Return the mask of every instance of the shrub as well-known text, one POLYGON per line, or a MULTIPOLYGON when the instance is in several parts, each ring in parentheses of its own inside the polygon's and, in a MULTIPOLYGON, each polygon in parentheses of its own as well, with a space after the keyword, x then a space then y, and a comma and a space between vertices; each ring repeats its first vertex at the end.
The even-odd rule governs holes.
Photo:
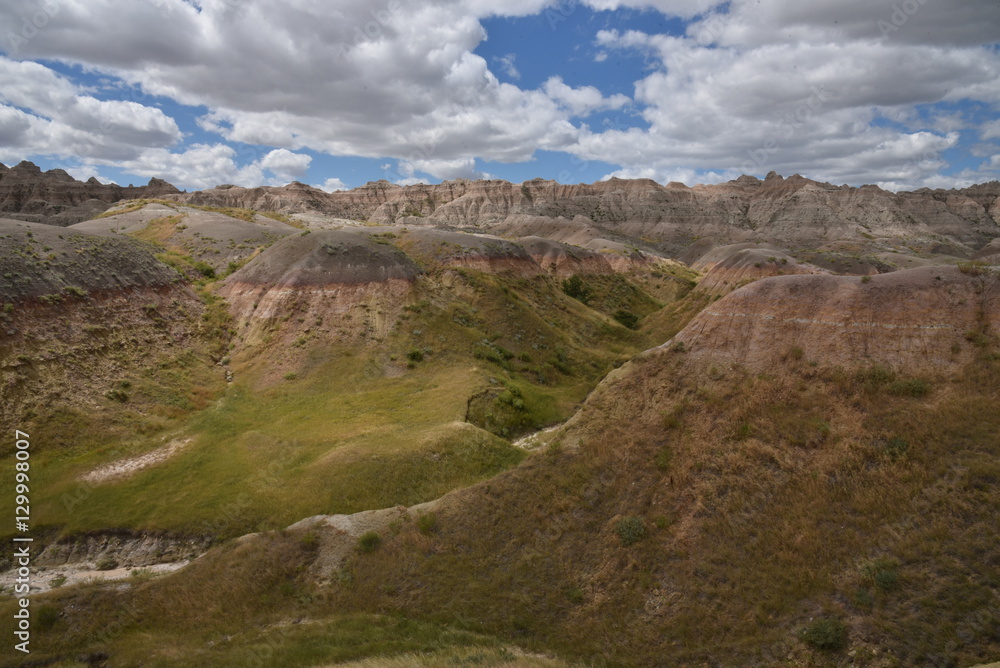
POLYGON ((118 566, 117 562, 114 558, 110 557, 104 557, 95 564, 96 570, 105 571, 114 569, 118 566))
POLYGON ((592 293, 584 283, 579 275, 575 274, 562 282, 562 289, 565 294, 585 304, 587 304, 592 297, 592 293))
POLYGON ((815 621, 802 632, 802 639, 811 646, 817 649, 825 651, 834 651, 842 649, 845 645, 847 636, 846 626, 838 619, 824 617, 815 621))
POLYGON ((985 263, 973 261, 971 262, 960 262, 957 266, 962 273, 975 276, 981 275, 986 272, 985 263))
POLYGON ((619 309, 613 314, 613 318, 622 325, 630 329, 637 329, 639 320, 639 317, 635 314, 629 311, 623 309, 619 309))
POLYGON ((409 361, 414 362, 419 362, 423 361, 424 357, 424 353, 419 349, 414 348, 409 351, 406 356, 409 361))
POLYGON ((669 470, 673 459, 673 452, 669 445, 663 445, 657 453, 655 457, 655 464, 658 470, 663 471, 669 470))
POLYGON ((881 388, 896 379, 896 373, 889 368, 881 365, 875 365, 859 370, 856 375, 856 379, 859 385, 864 389, 868 391, 873 391, 881 388))
POLYGON ((896 460, 906 455, 909 448, 909 444, 907 440, 900 437, 894 437, 889 439, 885 446, 885 452, 891 459, 896 460))
POLYGON ((871 276, 869 275, 866 275, 862 276, 861 281, 863 283, 867 283, 871 281, 871 276))
POLYGON ((14 309, 14 304, 9 302, 8 302, 4 304, 3 308, 3 312, 7 314, 13 313, 14 309))
POLYGON ((374 531, 369 531, 362 534, 359 538, 357 544, 358 550, 365 553, 371 553, 378 549, 381 544, 382 540, 379 534, 374 531))
POLYGON ((789 354, 790 358, 797 361, 802 359, 804 355, 804 350, 798 346, 794 346, 790 349, 789 354))
POLYGON ((58 620, 59 616, 59 611, 56 606, 48 604, 41 605, 36 613, 36 618, 35 622, 39 630, 47 630, 52 628, 58 620))
POLYGON ((621 541, 624 546, 630 546, 642 540, 646 535, 646 528, 641 518, 634 516, 630 516, 619 521, 617 528, 618 535, 621 541))
POLYGON ((417 520, 417 527, 422 534, 428 535, 436 531, 438 526, 437 518, 434 513, 429 513, 425 514, 421 514, 417 520))
POLYGON ((930 384, 926 381, 920 379, 912 378, 910 379, 902 379, 892 382, 889 386, 889 393, 895 396, 924 397, 930 393, 930 384))
POLYGON ((297 379, 298 378, 297 373, 293 372, 286 372, 283 377, 285 380, 292 381, 297 379))
POLYGON ((49 584, 52 589, 58 588, 62 586, 67 580, 66 576, 61 575, 52 579, 49 584))
POLYGON ((899 584, 898 562, 892 559, 884 557, 881 557, 861 565, 861 574, 868 582, 883 592, 886 593, 897 588, 899 584))
POLYGON ((854 604, 859 608, 866 610, 871 610, 874 604, 874 598, 870 589, 866 587, 859 587, 854 594, 854 604))
POLYGON ((125 403, 129 400, 129 396, 126 392, 118 388, 114 388, 107 391, 104 395, 107 399, 121 403, 125 403))
POLYGON ((68 286, 64 288, 65 292, 72 296, 82 299, 88 297, 89 293, 85 290, 81 288, 74 286, 68 286))
POLYGON ((211 265, 199 260, 197 260, 192 263, 193 267, 206 278, 215 278, 216 274, 215 269, 211 265))
POLYGON ((985 347, 988 343, 989 339, 984 333, 977 331, 971 330, 965 333, 965 339, 977 347, 985 347))

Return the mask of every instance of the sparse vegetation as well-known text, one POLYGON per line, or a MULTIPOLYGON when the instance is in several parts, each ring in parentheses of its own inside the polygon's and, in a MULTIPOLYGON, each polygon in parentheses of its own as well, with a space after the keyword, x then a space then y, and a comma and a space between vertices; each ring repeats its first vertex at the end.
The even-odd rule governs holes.
POLYGON ((359 551, 365 553, 371 553, 377 550, 382 543, 382 539, 378 533, 374 531, 367 531, 358 538, 357 545, 359 551))
POLYGON ((833 652, 844 648, 847 638, 847 629, 843 622, 838 619, 827 617, 822 617, 805 628, 802 633, 802 639, 811 646, 819 650, 833 652))
POLYGON ((647 530, 641 518, 633 516, 629 516, 619 521, 616 528, 616 531, 622 544, 627 547, 633 545, 646 537, 647 530))
POLYGON ((437 515, 433 513, 425 513, 418 516, 417 522, 417 526, 420 532, 425 535, 429 535, 437 531, 438 525, 437 515))

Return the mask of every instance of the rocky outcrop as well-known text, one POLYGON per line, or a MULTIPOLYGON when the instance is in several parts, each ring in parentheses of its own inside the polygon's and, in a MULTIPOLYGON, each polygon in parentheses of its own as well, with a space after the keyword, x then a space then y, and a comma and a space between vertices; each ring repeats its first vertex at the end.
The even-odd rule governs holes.
POLYGON ((832 240, 847 239, 859 240, 936 237, 972 253, 1000 235, 1000 181, 961 190, 922 190, 906 193, 890 193, 875 186, 849 187, 817 182, 795 175, 786 179, 772 173, 764 181, 747 176, 722 184, 690 187, 674 183, 663 186, 647 179, 625 180, 615 178, 591 184, 565 185, 539 178, 518 184, 494 180, 459 180, 433 185, 398 186, 385 181, 369 183, 351 191, 328 193, 296 183, 280 188, 223 188, 169 197, 184 202, 258 208, 287 212, 321 211, 335 217, 386 224, 398 223, 479 228, 512 237, 539 236, 584 246, 593 237, 620 241, 637 239, 678 256, 703 237, 722 243, 774 243, 785 246, 815 247, 832 240))
POLYGON ((108 208, 114 203, 126 199, 155 198, 180 193, 178 189, 163 180, 154 178, 145 186, 133 186, 123 187, 116 184, 103 184, 93 178, 83 182, 77 180, 60 168, 43 172, 34 163, 23 161, 11 169, 1 165, 0 174, 0 215, 12 218, 63 226, 74 224, 94 217, 108 208))
POLYGON ((734 362, 760 372, 773 369, 789 357, 818 361, 825 366, 853 367, 876 364, 909 370, 944 369, 968 362, 977 345, 1000 330, 1000 273, 979 269, 964 272, 955 267, 924 267, 870 277, 829 276, 783 276, 759 280, 738 290, 706 308, 666 346, 683 350, 692 358, 724 363, 734 362))
POLYGON ((70 229, 114 235, 135 235, 181 252, 209 265, 218 273, 228 270, 230 263, 240 263, 282 237, 301 232, 289 224, 257 214, 250 220, 239 219, 214 211, 205 211, 191 207, 150 203, 137 210, 128 206, 121 208, 122 213, 116 213, 117 208, 108 211, 104 217, 73 225, 70 229))
POLYGON ((800 262, 783 251, 766 246, 762 247, 751 244, 736 244, 712 249, 692 264, 693 269, 706 273, 698 285, 697 290, 713 297, 723 296, 745 285, 764 278, 784 275, 829 273, 825 270, 807 263, 800 262))
POLYGON ((48 225, 0 219, 0 302, 42 301, 51 304, 85 298, 92 293, 105 293, 133 289, 154 289, 171 287, 177 282, 178 274, 154 257, 148 246, 137 240, 124 236, 107 236, 84 231, 63 229, 48 225))
POLYGON ((274 352, 292 345, 297 341, 317 337, 333 339, 344 337, 349 339, 385 336, 405 305, 420 269, 406 254, 387 243, 377 243, 366 235, 347 231, 316 231, 292 235, 276 243, 244 267, 227 278, 220 292, 228 301, 243 345, 255 345, 267 342, 275 343, 274 352), (295 322, 284 325, 294 314, 295 322))

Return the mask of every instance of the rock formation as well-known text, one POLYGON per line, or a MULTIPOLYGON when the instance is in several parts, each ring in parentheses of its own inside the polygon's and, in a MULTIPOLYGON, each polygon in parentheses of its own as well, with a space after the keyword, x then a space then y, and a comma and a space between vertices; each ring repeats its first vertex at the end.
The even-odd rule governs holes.
POLYGON ((952 191, 922 189, 905 193, 890 193, 875 186, 849 187, 816 182, 797 175, 785 179, 773 173, 763 181, 747 176, 722 184, 690 187, 672 183, 664 187, 648 179, 624 180, 615 178, 591 184, 564 185, 538 178, 518 184, 494 180, 459 180, 433 185, 398 186, 382 180, 349 191, 328 193, 296 183, 280 188, 221 188, 169 197, 184 202, 258 208, 288 213, 320 211, 335 217, 387 224, 397 223, 479 228, 511 236, 541 236, 580 245, 599 237, 617 241, 640 238, 676 256, 706 236, 720 243, 775 243, 786 246, 813 247, 835 239, 870 240, 882 238, 944 238, 964 253, 973 253, 1000 234, 1000 181, 952 191))
POLYGON ((84 182, 76 180, 62 169, 54 169, 44 172, 31 162, 24 161, 11 168, 0 165, 0 213, 9 218, 66 226, 92 218, 109 208, 111 204, 126 199, 153 198, 179 193, 179 189, 160 179, 152 178, 146 186, 134 187, 123 187, 116 184, 102 184, 93 177, 84 182))

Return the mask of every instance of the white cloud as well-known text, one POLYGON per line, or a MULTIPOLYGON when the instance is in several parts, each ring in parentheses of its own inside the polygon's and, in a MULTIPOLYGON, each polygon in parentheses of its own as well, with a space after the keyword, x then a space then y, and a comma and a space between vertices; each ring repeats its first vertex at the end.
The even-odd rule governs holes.
POLYGON ((691 18, 704 13, 724 3, 724 0, 582 0, 584 4, 596 10, 616 10, 621 8, 640 9, 644 10, 649 9, 656 10, 666 15, 684 18, 691 18))
POLYGON ((985 123, 980 129, 980 138, 983 140, 996 139, 1000 139, 1000 119, 985 123))
MULTIPOLYGON (((971 127, 967 114, 931 106, 937 103, 979 100, 995 106, 1000 100, 1000 53, 977 45, 944 45, 954 37, 933 35, 924 44, 903 40, 862 38, 861 24, 874 21, 870 3, 796 3, 786 0, 730 3, 729 14, 713 14, 690 25, 685 37, 605 30, 598 33, 594 42, 604 50, 638 51, 650 59, 654 71, 636 83, 635 101, 648 127, 582 133, 580 141, 570 151, 586 159, 601 159, 623 166, 616 174, 672 175, 684 172, 732 174, 801 173, 831 182, 920 184, 947 166, 941 152, 957 145, 960 131, 971 127), (928 113, 918 115, 918 105, 928 113)), ((988 21, 990 15, 984 3, 970 0, 955 9, 966 18, 978 6, 978 21, 988 21)), ((928 5, 920 8, 921 21, 951 22, 943 8, 928 5)), ((992 125, 981 130, 984 139, 1000 134, 992 125)))
POLYGON ((631 101, 627 96, 620 94, 604 97, 597 88, 590 86, 574 88, 564 83, 561 77, 556 76, 548 79, 543 85, 543 89, 548 96, 570 111, 575 116, 584 117, 596 111, 619 109, 631 101))
MULTIPOLYGON (((176 180, 181 187, 220 183, 285 182, 303 177, 311 163, 305 149, 336 155, 365 156, 398 165, 395 182, 409 182, 424 174, 447 179, 482 177, 477 161, 527 162, 538 148, 616 164, 616 174, 652 175, 660 180, 776 170, 839 182, 927 183, 946 166, 941 153, 972 132, 982 141, 1000 138, 998 121, 975 127, 975 116, 952 108, 971 100, 993 109, 1000 105, 1000 56, 996 44, 996 0, 877 2, 866 0, 585 0, 578 4, 547 0, 436 0, 432 3, 295 0, 161 0, 133 4, 118 0, 59 0, 57 14, 29 40, 18 44, 17 56, 77 63, 108 78, 106 85, 128 84, 184 104, 207 108, 198 125, 226 140, 268 147, 237 152, 222 144, 203 144, 170 151, 182 137, 176 123, 159 109, 134 102, 100 100, 41 64, 0 59, 0 159, 32 154, 79 155, 90 165, 113 164, 176 180), (584 4, 595 10, 647 9, 688 21, 685 36, 606 30, 596 33, 597 63, 616 50, 645 54, 651 69, 634 84, 635 96, 605 95, 592 86, 571 87, 555 75, 534 91, 497 80, 489 65, 519 75, 515 53, 489 63, 474 52, 487 37, 482 17, 542 15, 555 27, 584 4), (642 127, 586 127, 588 115, 619 109, 640 115, 642 127)), ((33 0, 10 0, 0 5, 0 25, 15 25, 37 8, 33 0)))
POLYGON ((48 67, 29 61, 15 61, 0 55, 0 145, 3 156, 44 154, 49 155, 110 158, 134 157, 147 148, 171 146, 181 139, 181 133, 175 121, 158 109, 130 101, 112 100, 98 100, 48 67))
POLYGON ((284 185, 304 173, 303 165, 308 166, 311 156, 298 154, 281 149, 272 151, 240 166, 240 157, 235 149, 225 144, 194 144, 182 151, 172 152, 165 149, 149 149, 137 158, 126 160, 104 160, 96 159, 85 161, 90 165, 117 167, 126 172, 144 177, 160 177, 180 188, 193 189, 203 189, 226 183, 249 187, 261 185, 284 185))
POLYGON ((494 61, 498 63, 507 76, 512 79, 520 79, 521 75, 515 64, 516 54, 510 53, 500 57, 495 57, 494 61))
MULTIPOLYGON (((488 160, 524 161, 538 148, 558 148, 575 140, 570 107, 544 94, 499 82, 484 59, 472 52, 487 37, 479 17, 533 14, 555 3, 550 0, 524 0, 508 3, 467 0, 415 3, 392 0, 380 8, 362 0, 348 0, 332 5, 311 0, 291 0, 279 6, 266 0, 202 1, 196 7, 182 0, 157 0, 156 7, 110 0, 62 0, 61 10, 48 27, 20 48, 22 55, 79 62, 142 87, 144 93, 165 96, 188 105, 205 105, 209 110, 198 123, 228 140, 294 150, 306 147, 336 155, 432 160, 447 166, 472 155, 488 160), (109 40, 107 26, 112 24, 123 39, 109 40)), ((26 0, 14 0, 0 8, 0 22, 15 18, 31 4, 26 0)))
POLYGON ((272 173, 278 179, 287 182, 300 179, 307 171, 312 159, 310 155, 294 153, 285 149, 274 149, 260 160, 260 167, 272 173))
POLYGON ((349 188, 340 178, 334 177, 326 179, 324 183, 320 185, 314 185, 313 187, 320 189, 327 192, 334 192, 338 191, 349 190, 349 188))

